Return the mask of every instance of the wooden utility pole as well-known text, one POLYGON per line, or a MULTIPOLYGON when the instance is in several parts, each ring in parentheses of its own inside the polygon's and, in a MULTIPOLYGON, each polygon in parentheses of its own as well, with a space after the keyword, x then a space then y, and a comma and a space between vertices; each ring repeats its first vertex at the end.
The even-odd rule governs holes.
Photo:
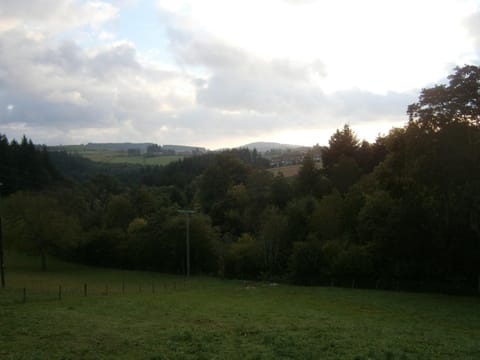
MULTIPOLYGON (((2 225, 2 221, 1 212, 0 214, 0 267, 1 287, 4 288, 5 288, 5 284, 4 267, 4 260, 3 241, 2 225)), ((4 184, 0 182, 0 188, 4 184)), ((1 199, 1 191, 0 193, 0 201, 1 199)))
POLYGON ((178 210, 178 212, 186 215, 186 276, 189 277, 190 275, 190 215, 196 212, 197 211, 191 210, 178 210))

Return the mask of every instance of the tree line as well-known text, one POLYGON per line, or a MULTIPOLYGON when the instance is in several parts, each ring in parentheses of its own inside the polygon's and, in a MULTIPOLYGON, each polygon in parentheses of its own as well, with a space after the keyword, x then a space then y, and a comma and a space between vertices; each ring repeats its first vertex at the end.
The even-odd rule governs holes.
POLYGON ((31 190, 42 190, 51 184, 61 180, 61 176, 51 162, 46 147, 36 147, 32 141, 23 136, 19 144, 16 140, 9 141, 5 135, 0 134, 0 181, 3 185, 0 188, 0 195, 6 195, 11 194, 17 191, 30 189, 31 190))
MULTIPOLYGON (((318 168, 311 155, 305 156, 299 174, 293 179, 272 175, 267 169, 268 162, 256 152, 243 149, 193 156, 162 167, 140 167, 124 178, 106 174, 98 174, 62 182, 41 191, 37 188, 16 188, 2 202, 2 215, 5 220, 5 241, 10 247, 37 252, 44 260, 47 253, 89 264, 180 273, 185 273, 185 217, 177 211, 185 208, 197 210, 191 219, 191 271, 235 278, 284 280, 304 284, 324 284, 333 280, 355 279, 370 284, 389 284, 394 281, 412 284, 439 284, 439 290, 470 292, 480 288, 480 69, 474 65, 457 68, 448 78, 448 83, 421 90, 419 100, 406 109, 409 119, 404 127, 394 129, 374 142, 360 141, 348 125, 336 131, 322 150, 323 167, 318 168)), ((39 157, 48 158, 44 150, 36 150, 39 157)), ((11 167, 4 160, 2 155, 2 167, 11 167)), ((1 182, 10 181, 2 174, 1 182)))

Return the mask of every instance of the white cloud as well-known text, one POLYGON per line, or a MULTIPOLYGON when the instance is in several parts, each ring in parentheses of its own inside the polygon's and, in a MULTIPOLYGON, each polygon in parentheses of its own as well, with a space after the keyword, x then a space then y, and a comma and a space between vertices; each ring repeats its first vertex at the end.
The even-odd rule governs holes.
POLYGON ((325 82, 328 70, 322 60, 315 59, 309 63, 285 58, 267 59, 237 46, 232 46, 206 32, 199 31, 193 24, 184 22, 182 18, 174 18, 171 29, 171 46, 179 62, 195 72, 199 68, 203 68, 205 74, 197 80, 197 103, 206 108, 219 110, 229 125, 232 118, 240 118, 244 121, 243 128, 252 131, 256 130, 264 134, 281 132, 295 127, 300 128, 331 128, 332 121, 340 126, 344 122, 355 124, 389 120, 397 122, 404 117, 406 106, 415 100, 415 94, 411 92, 402 93, 390 91, 384 94, 375 94, 366 90, 354 89, 326 93, 321 89, 325 82), (255 118, 250 127, 246 119, 255 118))
POLYGON ((148 37, 155 42, 138 44, 140 32, 129 37, 119 18, 134 13, 144 2, 136 0, 92 1, 86 0, 43 1, 10 0, 2 2, 0 15, 0 131, 16 137, 26 134, 38 142, 57 143, 74 143, 94 141, 153 141, 159 143, 181 143, 211 147, 228 147, 260 139, 307 144, 324 143, 336 128, 348 121, 361 136, 373 141, 375 134, 405 121, 405 109, 418 95, 418 89, 445 77, 455 65, 478 61, 480 44, 477 5, 474 0, 408 0, 402 1, 356 0, 228 0, 158 0, 158 34, 148 37))
POLYGON ((469 16, 465 22, 470 36, 474 42, 475 46, 475 49, 477 56, 480 56, 480 8, 479 10, 470 16, 469 16))
POLYGON ((114 40, 116 36, 112 33, 107 31, 102 31, 98 34, 98 38, 103 41, 105 41, 114 40))
POLYGON ((0 26, 0 32, 21 27, 50 35, 71 29, 83 26, 97 26, 116 17, 118 13, 118 9, 111 4, 103 1, 57 0, 4 0, 1 5, 0 18, 0 23, 7 23, 11 26, 0 26))
POLYGON ((403 91, 419 87, 436 80, 450 70, 452 61, 470 62, 471 44, 462 21, 476 7, 474 2, 467 0, 422 0, 393 1, 371 0, 362 1, 350 0, 332 0, 303 2, 302 6, 291 5, 292 1, 276 0, 247 0, 239 2, 214 0, 197 1, 187 0, 164 1, 158 0, 160 8, 168 11, 186 26, 212 34, 229 44, 266 59, 282 58, 307 62, 320 58, 326 67, 327 79, 322 85, 323 89, 330 92, 356 87, 383 94, 388 91, 403 91))
POLYGON ((54 91, 46 96, 46 99, 54 103, 65 103, 80 106, 84 106, 88 105, 88 102, 82 95, 79 91, 68 91, 64 92, 54 91))
POLYGON ((180 111, 184 108, 192 106, 195 98, 195 89, 191 78, 181 72, 163 70, 146 66, 138 61, 136 49, 132 43, 125 41, 114 42, 107 45, 91 49, 85 49, 69 41, 54 43, 47 40, 31 40, 21 29, 0 35, 0 46, 4 51, 0 52, 0 94, 4 94, 3 102, 15 104, 15 111, 0 113, 0 132, 7 132, 17 137, 27 130, 30 136, 44 142, 50 142, 65 136, 63 143, 68 139, 83 139, 83 141, 94 141, 87 138, 94 133, 96 138, 114 136, 114 139, 134 137, 140 141, 141 136, 149 136, 153 128, 164 126, 162 119, 166 119, 172 110, 180 111), (95 133, 88 129, 96 129, 95 133))

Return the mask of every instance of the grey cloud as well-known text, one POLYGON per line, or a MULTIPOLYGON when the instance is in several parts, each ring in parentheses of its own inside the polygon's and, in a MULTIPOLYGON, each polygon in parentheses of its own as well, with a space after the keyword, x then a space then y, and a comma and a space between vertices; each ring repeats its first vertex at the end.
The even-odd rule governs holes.
POLYGON ((136 50, 131 44, 125 43, 109 48, 99 53, 92 59, 90 64, 92 72, 97 76, 103 76, 107 74, 115 73, 124 69, 132 70, 136 71, 141 70, 141 66, 136 59, 136 50))
POLYGON ((67 73, 74 73, 81 72, 85 70, 83 67, 87 59, 85 52, 73 42, 69 41, 66 41, 57 48, 49 48, 44 51, 39 51, 39 55, 36 55, 36 59, 32 59, 37 63, 41 63, 47 65, 54 65, 67 73))
POLYGON ((109 20, 115 17, 118 10, 111 3, 100 1, 87 1, 65 0, 61 1, 51 0, 2 0, 0 8, 0 21, 15 21, 22 26, 33 29, 44 34, 53 34, 59 31, 70 29, 84 25, 95 25, 109 20))
POLYGON ((50 48, 44 51, 40 51, 34 60, 39 63, 49 66, 55 66, 60 69, 69 74, 78 74, 85 73, 91 76, 100 77, 109 76, 123 70, 128 70, 139 71, 141 67, 136 59, 136 51, 132 44, 126 43, 120 43, 108 46, 98 51, 94 56, 90 56, 74 42, 67 41, 54 48, 50 48))
POLYGON ((294 112, 312 112, 324 103, 325 98, 321 90, 300 82, 288 81, 283 75, 267 65, 253 69, 243 68, 225 72, 218 72, 209 79, 207 87, 198 88, 197 97, 200 104, 230 110, 247 111, 251 110, 260 112, 271 113, 294 112))
POLYGON ((2 0, 0 10, 0 17, 16 17, 29 20, 44 20, 52 17, 54 13, 53 9, 57 9, 59 7, 64 7, 69 6, 66 4, 72 4, 72 1, 67 1, 61 2, 54 0, 44 0, 40 1, 24 0, 2 0))
POLYGON ((166 122, 172 126, 180 130, 177 136, 182 136, 185 142, 201 139, 204 144, 218 142, 218 139, 231 138, 242 138, 254 136, 265 136, 275 130, 283 128, 293 122, 293 118, 287 119, 283 116, 279 116, 275 114, 267 114, 255 112, 243 113, 228 112, 203 106, 198 106, 192 109, 180 112, 176 118, 166 122))
POLYGON ((195 81, 197 88, 197 107, 194 111, 178 114, 186 126, 195 123, 195 127, 206 139, 210 137, 208 132, 223 134, 264 134, 294 128, 302 129, 330 127, 332 123, 340 124, 346 122, 353 124, 380 121, 398 121, 405 118, 405 111, 408 104, 414 101, 417 94, 411 93, 391 93, 380 95, 355 89, 326 95, 317 84, 327 75, 327 70, 321 59, 314 59, 309 63, 294 63, 285 59, 266 60, 255 56, 242 49, 229 46, 213 36, 196 30, 191 24, 173 19, 171 15, 163 13, 170 25, 170 37, 173 51, 182 66, 200 67, 208 70, 209 76, 195 81))
POLYGON ((298 63, 283 59, 265 60, 242 49, 230 46, 212 36, 180 23, 167 14, 159 14, 170 29, 171 48, 179 66, 178 70, 160 70, 140 62, 134 44, 126 42, 113 43, 89 52, 71 41, 55 43, 50 39, 32 39, 20 27, 0 34, 0 132, 9 131, 23 132, 29 129, 35 132, 26 134, 40 142, 89 141, 154 141, 160 143, 208 144, 217 142, 220 138, 264 137, 272 132, 295 128, 303 129, 331 127, 331 121, 355 123, 358 118, 368 121, 403 116, 411 94, 389 94, 382 96, 355 90, 326 95, 317 84, 328 73, 320 58, 307 63, 298 63), (176 89, 176 82, 181 82, 180 90, 176 89), (8 110, 10 103, 15 108, 8 110))
MULTIPOLYGON (((25 26, 0 27, 0 132, 16 138, 25 133, 36 141, 49 143, 55 141, 64 143, 70 141, 102 141, 129 139, 135 136, 138 141, 149 136, 161 127, 171 128, 171 109, 179 110, 192 105, 192 99, 176 90, 176 86, 193 88, 191 77, 179 71, 163 70, 143 64, 139 61, 134 45, 128 42, 112 43, 97 49, 84 49, 72 41, 60 41, 49 36, 78 25, 70 16, 81 16, 86 6, 93 3, 75 1, 49 2, 12 1, 3 3, 0 7, 0 22, 5 19, 15 19, 25 26), (42 21, 40 30, 32 34, 29 29, 42 21), (63 13, 65 19, 59 19, 63 13)), ((107 17, 99 8, 99 14, 92 13, 84 22, 90 24, 97 20, 94 16, 107 17)))
POLYGON ((140 128, 143 121, 149 123, 150 129, 155 128, 155 119, 165 118, 162 108, 181 108, 190 105, 191 101, 175 93, 175 81, 182 81, 187 84, 192 80, 179 72, 158 70, 146 67, 137 61, 136 50, 131 44, 122 43, 104 47, 91 54, 71 42, 65 42, 59 45, 53 45, 46 40, 40 41, 33 40, 20 31, 16 30, 0 34, 0 132, 7 128, 24 126, 33 129, 51 129, 52 133, 60 131, 65 133, 86 128, 121 128, 134 121, 140 128), (10 104, 14 106, 12 110, 7 109, 10 104))
POLYGON ((69 41, 65 41, 57 47, 44 50, 40 50, 33 60, 34 63, 38 63, 47 66, 55 66, 67 74, 91 77, 110 80, 115 77, 120 77, 124 76, 126 72, 135 73, 140 72, 150 79, 157 81, 162 81, 173 78, 178 75, 169 71, 153 70, 143 66, 137 61, 137 52, 133 44, 126 42, 119 42, 111 44, 100 49, 93 55, 86 54, 86 51, 73 42, 69 41))
POLYGON ((170 31, 171 43, 171 48, 180 64, 190 65, 200 64, 211 68, 226 68, 241 65, 246 55, 242 50, 227 45, 219 41, 207 36, 203 37, 183 31, 173 29, 170 31))
POLYGON ((0 129, 6 125, 17 128, 22 124, 27 128, 59 129, 65 132, 86 127, 121 127, 126 122, 135 120, 139 123, 151 113, 159 114, 159 108, 171 106, 185 106, 185 100, 169 89, 168 83, 182 78, 188 81, 183 74, 170 71, 161 71, 143 66, 136 59, 137 55, 134 46, 129 43, 115 43, 96 50, 94 54, 85 50, 72 41, 64 41, 59 44, 49 36, 61 30, 70 29, 83 24, 93 25, 111 17, 115 10, 111 5, 105 2, 53 1, 36 1, 17 0, 2 2, 0 9, 0 22, 5 19, 16 19, 22 26, 4 29, 0 25, 0 129), (150 88, 163 84, 165 89, 158 94, 150 88), (9 104, 15 105, 11 111, 5 110, 9 104), (35 29, 33 34, 30 29, 35 29))
POLYGON ((210 107, 229 110, 250 110, 269 113, 284 112, 311 112, 323 105, 325 96, 320 89, 311 82, 311 75, 321 76, 325 73, 322 61, 316 60, 309 64, 297 64, 284 59, 265 60, 254 56, 241 49, 230 46, 206 34, 199 34, 178 28, 171 32, 172 49, 181 64, 205 67, 212 75, 204 81, 198 81, 197 100, 199 104, 210 107))
POLYGON ((348 118, 355 119, 352 123, 371 120, 369 121, 405 116, 407 106, 415 101, 418 95, 416 92, 402 93, 390 92, 384 95, 376 94, 356 89, 341 91, 335 93, 330 96, 330 102, 334 111, 335 116, 342 118, 348 118))

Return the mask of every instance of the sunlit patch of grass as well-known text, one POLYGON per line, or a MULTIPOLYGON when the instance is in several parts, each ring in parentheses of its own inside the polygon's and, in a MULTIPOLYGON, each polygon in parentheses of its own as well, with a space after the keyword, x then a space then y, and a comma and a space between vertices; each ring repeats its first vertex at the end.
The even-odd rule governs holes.
POLYGON ((289 178, 289 177, 293 177, 297 175, 302 165, 298 164, 296 165, 291 165, 278 167, 267 169, 276 176, 280 173, 282 173, 284 177, 289 178))

